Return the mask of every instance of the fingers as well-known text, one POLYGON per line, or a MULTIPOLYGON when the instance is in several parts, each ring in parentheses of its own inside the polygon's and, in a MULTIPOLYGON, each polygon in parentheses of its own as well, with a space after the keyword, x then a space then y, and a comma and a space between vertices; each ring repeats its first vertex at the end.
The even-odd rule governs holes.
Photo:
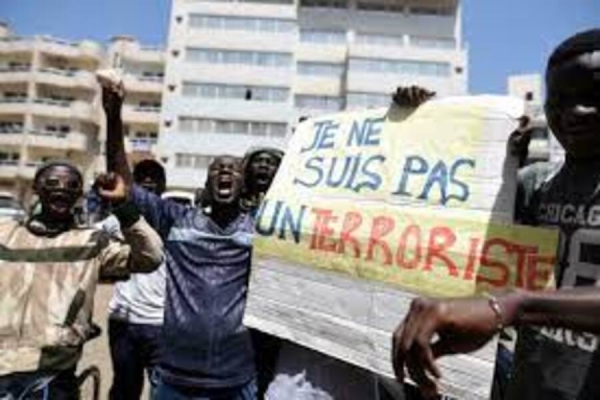
POLYGON ((124 182, 122 178, 118 175, 114 173, 109 173, 100 175, 96 180, 95 185, 100 196, 110 201, 120 201, 127 197, 127 190, 124 182))
POLYGON ((405 320, 395 331, 393 341, 393 366, 396 377, 399 382, 404 382, 404 366, 406 365, 411 379, 416 383, 427 398, 437 397, 438 387, 437 380, 441 379, 441 373, 435 361, 435 354, 431 347, 431 341, 438 328, 440 320, 439 315, 440 309, 435 301, 417 299, 412 302, 410 310, 405 320))
POLYGON ((399 383, 403 383, 404 381, 405 352, 403 351, 400 344, 404 327, 404 322, 397 327, 397 328, 393 335, 392 352, 392 362, 395 375, 396 379, 399 383))
POLYGON ((400 106, 411 107, 417 107, 433 97, 435 93, 419 86, 413 86, 415 85, 407 87, 398 87, 393 97, 394 102, 400 106))

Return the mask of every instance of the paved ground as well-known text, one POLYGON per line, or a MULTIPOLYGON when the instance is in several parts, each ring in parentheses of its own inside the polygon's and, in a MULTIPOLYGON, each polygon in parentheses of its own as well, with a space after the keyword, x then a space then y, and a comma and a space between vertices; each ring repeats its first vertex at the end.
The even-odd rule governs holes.
MULTIPOLYGON (((107 325, 107 307, 112 295, 112 285, 100 285, 97 291, 95 301, 94 320, 102 329, 102 336, 86 344, 84 352, 83 358, 79 365, 80 369, 92 364, 100 367, 102 384, 101 391, 101 400, 108 399, 108 391, 110 387, 112 379, 112 369, 108 346, 107 325)), ((142 399, 148 399, 148 386, 146 382, 142 399)))

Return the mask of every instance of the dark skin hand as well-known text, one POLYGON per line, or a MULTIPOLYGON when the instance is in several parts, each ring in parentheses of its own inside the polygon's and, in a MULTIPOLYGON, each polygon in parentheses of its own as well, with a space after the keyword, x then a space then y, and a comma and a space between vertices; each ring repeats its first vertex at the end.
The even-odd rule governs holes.
POLYGON ((102 102, 106 117, 107 132, 106 145, 106 153, 107 171, 114 172, 121 176, 127 184, 133 183, 133 177, 127 160, 124 142, 123 125, 121 115, 121 111, 125 95, 123 84, 117 85, 102 86, 102 102))
MULTIPOLYGON (((438 384, 441 374, 435 360, 440 357, 447 355, 472 352, 484 346, 498 331, 498 317, 491 307, 488 298, 443 299, 431 299, 421 298, 414 300, 407 316, 394 332, 392 360, 397 380, 403 383, 406 367, 410 376, 419 387, 426 398, 434 398, 438 393, 438 384)), ((502 314, 501 321, 503 326, 540 325, 565 328, 599 334, 600 330, 600 290, 596 288, 574 288, 552 292, 544 292, 510 291, 496 297, 502 314)))
POLYGON ((418 107, 435 96, 435 92, 429 91, 426 89, 418 86, 414 86, 404 87, 402 86, 397 88, 396 92, 392 95, 393 102, 400 107, 409 108, 416 108, 418 107))
POLYGON ((106 201, 114 205, 120 204, 128 200, 130 190, 128 185, 120 175, 113 173, 105 173, 107 174, 102 174, 95 180, 94 186, 97 190, 98 194, 106 201))

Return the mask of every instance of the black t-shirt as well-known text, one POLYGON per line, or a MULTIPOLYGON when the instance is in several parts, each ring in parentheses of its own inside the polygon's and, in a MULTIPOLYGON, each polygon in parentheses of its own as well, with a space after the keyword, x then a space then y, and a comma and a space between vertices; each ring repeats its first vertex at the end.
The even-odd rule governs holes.
MULTIPOLYGON (((556 280, 559 288, 579 286, 592 286, 600 284, 600 160, 577 162, 568 159, 563 165, 544 163, 535 164, 522 170, 519 175, 519 189, 517 197, 516 216, 517 222, 528 225, 547 227, 560 227, 559 247, 557 251, 556 280)), ((600 355, 597 335, 560 328, 538 327, 525 327, 520 329, 516 348, 515 369, 507 399, 550 400, 568 400, 600 399, 600 355)))

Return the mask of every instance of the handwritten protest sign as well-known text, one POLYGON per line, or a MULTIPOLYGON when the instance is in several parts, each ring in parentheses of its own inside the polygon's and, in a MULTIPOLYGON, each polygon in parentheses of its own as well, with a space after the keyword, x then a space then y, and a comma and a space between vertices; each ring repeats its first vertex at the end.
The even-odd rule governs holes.
MULTIPOLYGON (((396 107, 322 117, 300 125, 291 141, 279 172, 258 214, 254 262, 245 321, 249 325, 383 375, 392 376, 390 357, 391 332, 403 317, 413 295, 463 296, 493 289, 516 287, 538 290, 553 286, 553 269, 557 235, 555 231, 512 225, 517 163, 507 152, 508 137, 517 125, 516 119, 523 113, 523 103, 515 99, 485 96, 430 101, 411 114, 396 107)), ((442 364, 445 390, 461 398, 488 398, 493 368, 494 348, 488 347, 477 353, 445 359, 442 364)))

